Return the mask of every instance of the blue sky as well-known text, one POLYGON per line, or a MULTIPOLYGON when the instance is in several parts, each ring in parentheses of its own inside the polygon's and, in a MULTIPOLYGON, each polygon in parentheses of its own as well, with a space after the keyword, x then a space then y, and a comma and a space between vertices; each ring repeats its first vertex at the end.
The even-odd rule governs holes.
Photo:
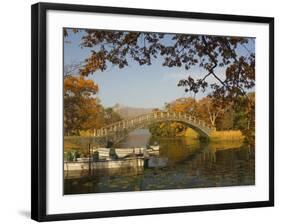
MULTIPOLYGON (((178 98, 192 96, 191 93, 185 93, 184 88, 177 86, 178 81, 189 76, 201 78, 207 71, 197 66, 187 71, 183 68, 174 67, 170 68, 162 66, 162 59, 158 60, 157 59, 150 65, 146 65, 140 66, 134 62, 128 64, 130 65, 122 69, 115 67, 109 67, 103 72, 99 71, 88 77, 95 81, 99 86, 99 90, 97 97, 101 100, 101 104, 106 107, 114 106, 117 103, 124 105, 133 107, 152 108, 162 108, 164 104, 172 101, 178 98)), ((79 32, 75 34, 70 32, 64 44, 64 65, 71 64, 83 61, 91 54, 91 48, 81 48, 80 45, 83 32, 79 32)), ((254 49, 254 41, 250 41, 247 47, 249 49, 254 49)), ((206 95, 208 91, 204 93, 198 93, 195 98, 200 98, 206 95)), ((223 75, 224 71, 224 68, 220 68, 216 73, 223 75)), ((246 49, 239 49, 241 54, 247 54, 246 49)))

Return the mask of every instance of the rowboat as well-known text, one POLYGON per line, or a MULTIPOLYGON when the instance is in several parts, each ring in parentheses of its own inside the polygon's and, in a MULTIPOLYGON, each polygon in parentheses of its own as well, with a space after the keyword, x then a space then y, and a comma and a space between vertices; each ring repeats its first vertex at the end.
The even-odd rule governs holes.
POLYGON ((94 154, 95 153, 98 152, 99 158, 104 159, 106 159, 110 157, 110 153, 116 154, 118 158, 124 158, 133 155, 142 155, 146 153, 150 154, 151 155, 159 155, 159 146, 151 146, 147 149, 143 147, 133 148, 117 148, 113 149, 107 148, 95 148, 92 150, 94 154))
POLYGON ((89 159, 86 161, 65 162, 64 163, 64 170, 65 172, 74 171, 86 171, 91 170, 108 169, 127 168, 143 168, 143 161, 145 161, 141 158, 129 158, 131 159, 127 159, 107 160, 102 160, 94 162, 89 163, 89 159))
POLYGON ((155 151, 159 150, 157 151, 159 151, 160 146, 158 145, 149 145, 149 148, 155 151))
POLYGON ((93 149, 93 153, 98 152, 99 156, 99 158, 106 158, 110 157, 110 150, 115 151, 115 152, 118 157, 118 158, 122 158, 126 157, 130 155, 140 155, 144 153, 145 148, 118 148, 114 149, 106 148, 95 148, 97 149, 93 149))

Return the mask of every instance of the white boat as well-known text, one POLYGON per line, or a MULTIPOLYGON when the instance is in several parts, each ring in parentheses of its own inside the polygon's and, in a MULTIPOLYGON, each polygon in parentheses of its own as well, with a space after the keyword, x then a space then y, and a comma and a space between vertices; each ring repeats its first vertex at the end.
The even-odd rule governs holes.
POLYGON ((89 158, 77 158, 76 161, 79 162, 89 162, 89 158))
POLYGON ((126 168, 143 168, 143 164, 144 162, 142 158, 130 158, 128 159, 124 159, 110 160, 91 162, 89 165, 89 162, 85 161, 68 162, 64 162, 64 170, 65 172, 72 171, 86 171, 90 170, 107 169, 126 168))
POLYGON ((115 151, 118 157, 121 158, 131 155, 139 155, 144 153, 145 148, 124 148, 126 149, 122 148, 116 148, 115 151))
MULTIPOLYGON (((147 153, 150 155, 159 155, 159 145, 156 145, 152 146, 148 145, 147 148, 142 147, 128 148, 116 148, 114 149, 116 154, 118 158, 124 158, 133 155, 143 155, 147 153)), ((98 152, 99 154, 99 158, 102 159, 109 159, 110 155, 110 148, 95 148, 94 150, 93 148, 93 153, 98 152)))
MULTIPOLYGON (((114 149, 116 154, 118 157, 119 158, 123 158, 130 155, 138 155, 143 154, 146 149, 144 148, 117 148, 115 149, 114 149)), ((96 152, 100 153, 99 154, 99 158, 109 158, 110 154, 110 148, 95 148, 97 149, 93 149, 93 153, 96 152)))
POLYGON ((155 150, 149 149, 151 150, 147 150, 148 155, 151 156, 159 156, 160 152, 159 154, 159 150, 155 150))
POLYGON ((150 147, 151 149, 156 151, 160 149, 160 146, 158 145, 149 145, 149 149, 150 147))
POLYGON ((99 158, 103 158, 101 159, 105 158, 108 158, 109 156, 110 149, 108 148, 95 148, 97 149, 93 149, 93 153, 98 152, 99 156, 99 158))

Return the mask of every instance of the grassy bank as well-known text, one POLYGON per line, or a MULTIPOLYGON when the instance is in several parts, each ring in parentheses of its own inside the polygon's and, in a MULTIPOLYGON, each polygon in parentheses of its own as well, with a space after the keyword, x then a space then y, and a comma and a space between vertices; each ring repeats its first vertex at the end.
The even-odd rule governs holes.
POLYGON ((230 130, 228 131, 215 131, 211 132, 210 136, 210 140, 213 142, 224 141, 242 141, 244 140, 244 136, 243 136, 241 131, 237 130, 230 130))
POLYGON ((90 140, 88 137, 78 136, 64 136, 64 152, 71 152, 76 151, 83 155, 87 156, 88 154, 88 149, 90 140))
MULTIPOLYGON (((244 137, 241 131, 237 130, 230 130, 226 131, 215 131, 211 132, 210 136, 210 140, 213 142, 226 141, 243 141, 244 139, 244 137)), ((199 139, 199 134, 194 130, 190 128, 183 132, 178 136, 186 137, 186 138, 195 140, 199 139)))
MULTIPOLYGON (((236 148, 232 146, 234 142, 237 146, 240 146, 243 142, 245 137, 242 135, 241 131, 234 130, 231 130, 227 131, 213 131, 210 135, 210 143, 215 145, 218 144, 222 147, 222 142, 226 146, 221 148, 229 148, 229 144, 231 144, 231 148, 236 148)), ((73 151, 79 151, 83 154, 87 154, 88 153, 89 137, 81 136, 65 136, 64 139, 64 152, 73 151)), ((199 135, 197 132, 190 128, 189 128, 182 132, 177 136, 175 137, 171 137, 171 139, 174 139, 178 137, 184 137, 185 140, 187 144, 194 144, 194 145, 198 144, 199 140, 199 135)))

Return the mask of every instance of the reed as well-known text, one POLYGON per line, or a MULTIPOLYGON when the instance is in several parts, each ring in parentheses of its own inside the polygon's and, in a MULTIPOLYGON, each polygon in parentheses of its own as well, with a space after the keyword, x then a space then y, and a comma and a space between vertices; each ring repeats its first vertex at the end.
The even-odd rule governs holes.
POLYGON ((89 137, 94 135, 95 134, 91 131, 90 130, 86 131, 80 130, 82 131, 79 131, 80 136, 85 137, 89 137))
POLYGON ((244 137, 241 131, 239 130, 229 130, 227 131, 215 131, 211 132, 210 136, 210 140, 213 141, 243 141, 244 139, 244 137))

